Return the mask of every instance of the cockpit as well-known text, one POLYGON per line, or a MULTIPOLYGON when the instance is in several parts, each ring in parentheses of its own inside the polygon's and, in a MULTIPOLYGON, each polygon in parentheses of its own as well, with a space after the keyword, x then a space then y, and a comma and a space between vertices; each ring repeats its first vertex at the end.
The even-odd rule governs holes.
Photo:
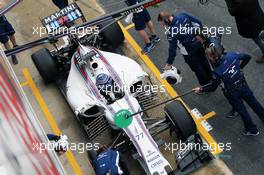
POLYGON ((124 92, 123 91, 118 84, 114 81, 112 77, 104 73, 100 73, 96 78, 96 85, 98 89, 99 90, 101 95, 106 99, 108 104, 112 104, 113 103, 117 100, 122 98, 124 96, 124 92))

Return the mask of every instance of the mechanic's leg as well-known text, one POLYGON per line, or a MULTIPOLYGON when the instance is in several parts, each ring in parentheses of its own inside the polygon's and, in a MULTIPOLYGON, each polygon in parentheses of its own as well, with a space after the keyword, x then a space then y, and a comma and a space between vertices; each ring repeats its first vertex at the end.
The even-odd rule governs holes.
POLYGON ((249 88, 247 85, 245 88, 245 90, 243 94, 243 98, 247 103, 259 117, 264 123, 264 109, 263 107, 255 97, 253 93, 249 88))
POLYGON ((251 133, 255 133, 259 131, 258 130, 256 126, 252 120, 241 98, 240 97, 240 92, 235 92, 231 94, 230 94, 228 98, 233 106, 234 109, 238 112, 241 117, 244 124, 245 130, 251 132, 251 133))
POLYGON ((17 45, 16 39, 14 34, 12 35, 10 35, 9 38, 13 45, 13 47, 16 47, 17 45))
POLYGON ((67 7, 69 3, 68 4, 68 0, 64 0, 64 3, 67 7))
POLYGON ((8 50, 12 49, 9 43, 9 41, 8 41, 4 43, 3 44, 6 50, 8 50))
POLYGON ((68 2, 69 1, 61 0, 52 0, 55 5, 60 9, 62 9, 66 7, 68 2))
POLYGON ((150 42, 150 40, 148 35, 146 31, 144 30, 139 30, 138 32, 142 39, 144 40, 145 44, 151 43, 150 42))
POLYGON ((201 64, 204 71, 207 76, 207 81, 211 81, 212 79, 212 70, 207 58, 206 57, 204 49, 202 49, 197 53, 199 58, 200 64, 201 64))
POLYGON ((228 112, 226 117, 229 118, 233 118, 237 116, 238 116, 238 114, 235 110, 233 106, 235 105, 232 105, 232 100, 230 100, 228 94, 225 90, 226 89, 222 88, 223 94, 227 99, 232 108, 232 109, 228 112))
POLYGON ((206 72, 203 68, 203 67, 200 62, 196 56, 197 55, 184 55, 185 62, 188 64, 191 69, 195 74, 197 78, 200 85, 203 86, 209 83, 211 79, 208 79, 208 76, 206 72))
POLYGON ((156 33, 154 27, 154 26, 151 20, 146 23, 147 27, 151 34, 152 35, 156 35, 156 33))

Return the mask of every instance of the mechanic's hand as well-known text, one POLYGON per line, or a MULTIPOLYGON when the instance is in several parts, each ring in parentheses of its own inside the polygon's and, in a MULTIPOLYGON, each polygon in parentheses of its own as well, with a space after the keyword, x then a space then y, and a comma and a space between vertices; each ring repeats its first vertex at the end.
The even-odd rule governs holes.
POLYGON ((192 89, 195 93, 199 93, 203 90, 199 87, 195 87, 197 88, 192 89))
POLYGON ((163 69, 164 71, 172 69, 172 65, 168 64, 167 63, 163 69))

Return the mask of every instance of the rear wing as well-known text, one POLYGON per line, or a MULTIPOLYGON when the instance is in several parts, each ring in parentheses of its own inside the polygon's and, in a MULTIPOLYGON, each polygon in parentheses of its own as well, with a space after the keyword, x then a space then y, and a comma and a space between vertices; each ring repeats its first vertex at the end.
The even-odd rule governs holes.
MULTIPOLYGON (((88 21, 80 25, 75 26, 72 30, 75 30, 79 28, 86 28, 94 26, 101 24, 105 22, 110 22, 117 19, 121 19, 121 17, 124 17, 130 14, 149 7, 153 6, 162 2, 166 0, 147 0, 140 3, 122 9, 100 17, 93 20, 88 21)), ((8 56, 24 51, 43 44, 52 42, 53 41, 63 37, 67 35, 65 32, 61 32, 61 33, 43 38, 40 39, 26 44, 4 52, 8 56)))
POLYGON ((76 3, 73 3, 69 5, 61 10, 50 15, 41 20, 41 22, 46 29, 47 29, 48 33, 52 33, 51 32, 56 30, 61 27, 66 26, 68 26, 66 25, 72 23, 75 21, 82 18, 83 22, 86 22, 85 18, 80 8, 79 7, 76 3))

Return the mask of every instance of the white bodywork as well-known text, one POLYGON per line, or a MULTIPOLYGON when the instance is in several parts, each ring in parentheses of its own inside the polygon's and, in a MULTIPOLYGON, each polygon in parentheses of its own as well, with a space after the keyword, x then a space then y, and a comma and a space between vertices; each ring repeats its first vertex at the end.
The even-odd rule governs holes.
MULTIPOLYGON (((147 75, 135 61, 127 57, 117 54, 101 51, 88 47, 81 46, 79 48, 73 57, 72 61, 71 68, 67 82, 67 92, 66 94, 69 102, 76 115, 85 109, 88 109, 95 105, 103 107, 105 110, 105 115, 111 126, 115 128, 114 122, 113 121, 114 113, 126 108, 132 113, 136 112, 140 109, 140 105, 134 96, 130 93, 129 88, 130 86, 139 81, 143 81, 147 75), (87 82, 83 77, 76 65, 74 58, 88 53, 93 50, 100 53, 109 64, 108 65, 103 62, 99 54, 93 57, 93 62, 98 63, 98 68, 94 69, 91 66, 92 63, 85 64, 85 71, 95 86, 96 82, 96 76, 101 73, 112 75, 109 71, 110 66, 118 76, 121 81, 125 94, 126 99, 124 97, 116 101, 112 105, 107 105, 106 101, 98 99, 91 91, 87 82)), ((127 128, 124 131, 133 143, 137 151, 148 167, 150 174, 158 173, 159 174, 167 174, 164 168, 171 165, 168 162, 160 152, 158 147, 141 119, 141 115, 133 116, 133 123, 127 128)))

